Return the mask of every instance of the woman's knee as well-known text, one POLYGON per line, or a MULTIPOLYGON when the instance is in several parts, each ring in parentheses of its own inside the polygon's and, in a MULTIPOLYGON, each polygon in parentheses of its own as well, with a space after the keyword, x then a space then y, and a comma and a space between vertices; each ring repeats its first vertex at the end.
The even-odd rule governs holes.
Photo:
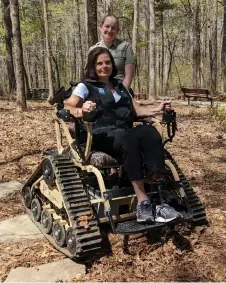
POLYGON ((162 138, 160 134, 156 128, 150 125, 147 125, 148 129, 149 131, 150 129, 151 137, 157 142, 162 143, 162 138))
POLYGON ((140 129, 138 129, 138 135, 141 139, 146 140, 150 140, 155 141, 161 143, 162 143, 162 138, 157 129, 151 125, 144 125, 140 126, 140 129))

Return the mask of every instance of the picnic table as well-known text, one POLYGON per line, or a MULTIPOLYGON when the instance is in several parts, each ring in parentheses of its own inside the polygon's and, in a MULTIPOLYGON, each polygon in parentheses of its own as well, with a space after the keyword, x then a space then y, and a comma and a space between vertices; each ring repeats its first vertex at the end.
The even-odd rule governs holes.
POLYGON ((47 99, 48 98, 49 90, 50 89, 42 88, 30 88, 29 90, 29 94, 27 95, 28 99, 37 100, 47 99))

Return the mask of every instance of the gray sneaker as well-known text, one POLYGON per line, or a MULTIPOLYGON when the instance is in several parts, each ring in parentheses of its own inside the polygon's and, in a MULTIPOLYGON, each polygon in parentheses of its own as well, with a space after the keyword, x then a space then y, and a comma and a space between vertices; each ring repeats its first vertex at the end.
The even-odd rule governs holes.
POLYGON ((156 210, 155 221, 157 222, 166 223, 171 221, 175 219, 182 218, 183 218, 182 214, 178 212, 173 208, 167 204, 165 203, 163 203, 159 205, 156 205, 156 210))
POLYGON ((152 208, 152 207, 149 200, 145 200, 138 204, 137 207, 137 212, 136 214, 137 218, 137 222, 142 223, 148 223, 150 224, 155 222, 153 213, 152 208))

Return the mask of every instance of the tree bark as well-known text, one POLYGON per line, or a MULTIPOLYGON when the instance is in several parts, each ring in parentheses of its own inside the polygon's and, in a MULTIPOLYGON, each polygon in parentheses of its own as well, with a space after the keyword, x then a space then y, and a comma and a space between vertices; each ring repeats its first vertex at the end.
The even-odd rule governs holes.
POLYGON ((155 31, 156 33, 155 26, 155 11, 154 7, 155 3, 155 0, 150 0, 149 3, 150 20, 149 29, 149 95, 155 97, 156 97, 156 36, 155 31))
POLYGON ((29 89, 30 89, 29 84, 28 76, 26 71, 25 64, 24 66, 24 77, 25 91, 26 98, 29 98, 30 94, 28 93, 30 92, 29 89))
POLYGON ((160 59, 161 57, 160 70, 160 94, 163 95, 164 93, 164 70, 165 48, 164 31, 164 19, 163 10, 161 9, 160 13, 160 17, 161 33, 161 54, 160 59))
POLYGON ((23 50, 21 36, 20 24, 19 15, 19 11, 18 0, 10 0, 10 12, 12 23, 13 42, 14 48, 15 58, 14 63, 15 61, 16 77, 17 99, 17 110, 19 111, 23 111, 27 109, 26 102, 25 88, 24 77, 24 71, 23 54, 23 50))
POLYGON ((193 71, 192 75, 193 79, 193 87, 195 88, 199 88, 201 83, 201 60, 200 41, 200 0, 195 0, 195 5, 193 15, 193 66, 193 71))
POLYGON ((9 0, 2 0, 3 8, 3 17, 5 32, 6 53, 6 60, 8 79, 8 92, 11 93, 16 91, 16 84, 14 68, 13 63, 12 41, 12 24, 10 16, 10 4, 9 0))
POLYGON ((216 93, 217 83, 217 46, 218 48, 217 39, 217 31, 218 13, 218 1, 216 0, 214 1, 213 18, 212 31, 210 40, 209 44, 210 52, 210 64, 211 82, 211 91, 213 95, 216 93))
POLYGON ((90 47, 98 42, 97 25, 97 0, 87 0, 86 2, 87 20, 88 41, 88 47, 90 47))
POLYGON ((103 1, 104 7, 104 14, 108 14, 112 13, 114 9, 112 8, 114 8, 113 5, 114 7, 113 2, 115 1, 111 0, 105 0, 103 1))
MULTIPOLYGON (((138 0, 134 0, 134 12, 133 27, 132 44, 132 48, 135 56, 136 54, 137 56, 137 46, 136 48, 137 42, 137 36, 138 20, 138 0)), ((137 88, 138 92, 140 92, 139 75, 138 66, 136 66, 136 80, 134 80, 134 86, 136 81, 137 81, 137 88)))
POLYGON ((47 101, 50 103, 51 103, 54 97, 53 83, 52 70, 51 58, 50 53, 49 36, 48 18, 47 9, 47 4, 46 0, 43 0, 43 10, 44 16, 45 34, 46 47, 47 59, 47 67, 48 77, 49 89, 49 93, 47 101))
POLYGON ((223 0, 223 37, 222 41, 221 56, 221 90, 223 93, 226 92, 226 0, 223 0))
MULTIPOLYGON (((83 76, 84 72, 84 62, 83 53, 82 44, 81 35, 80 18, 80 7, 78 1, 79 0, 74 0, 75 6, 75 14, 77 22, 77 26, 78 42, 78 47, 80 59, 80 65, 79 72, 80 80, 83 76)), ((87 7, 89 4, 89 0, 87 0, 87 7)), ((87 14, 87 21, 89 21, 88 18, 89 17, 87 14)))
POLYGON ((138 26, 137 28, 138 16, 138 0, 134 0, 134 12, 133 27, 132 45, 132 48, 135 55, 136 55, 136 51, 137 51, 136 47, 137 41, 137 30, 138 26))

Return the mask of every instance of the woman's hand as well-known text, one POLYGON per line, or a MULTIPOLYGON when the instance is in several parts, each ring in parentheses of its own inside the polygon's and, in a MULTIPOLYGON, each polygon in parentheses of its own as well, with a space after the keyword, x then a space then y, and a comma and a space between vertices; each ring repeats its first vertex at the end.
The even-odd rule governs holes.
POLYGON ((88 113, 91 112, 96 109, 96 103, 95 103, 91 101, 87 101, 83 103, 82 107, 82 111, 83 113, 88 112, 88 113))
POLYGON ((167 111, 171 110, 171 100, 167 100, 169 101, 164 101, 160 103, 160 104, 157 108, 160 113, 161 113, 166 110, 167 111))
POLYGON ((154 106, 149 106, 147 107, 141 106, 134 101, 134 98, 133 100, 133 105, 135 110, 138 117, 144 118, 151 117, 155 117, 163 114, 164 110, 168 110, 167 111, 171 110, 171 100, 161 102, 158 106, 152 107, 154 106))

